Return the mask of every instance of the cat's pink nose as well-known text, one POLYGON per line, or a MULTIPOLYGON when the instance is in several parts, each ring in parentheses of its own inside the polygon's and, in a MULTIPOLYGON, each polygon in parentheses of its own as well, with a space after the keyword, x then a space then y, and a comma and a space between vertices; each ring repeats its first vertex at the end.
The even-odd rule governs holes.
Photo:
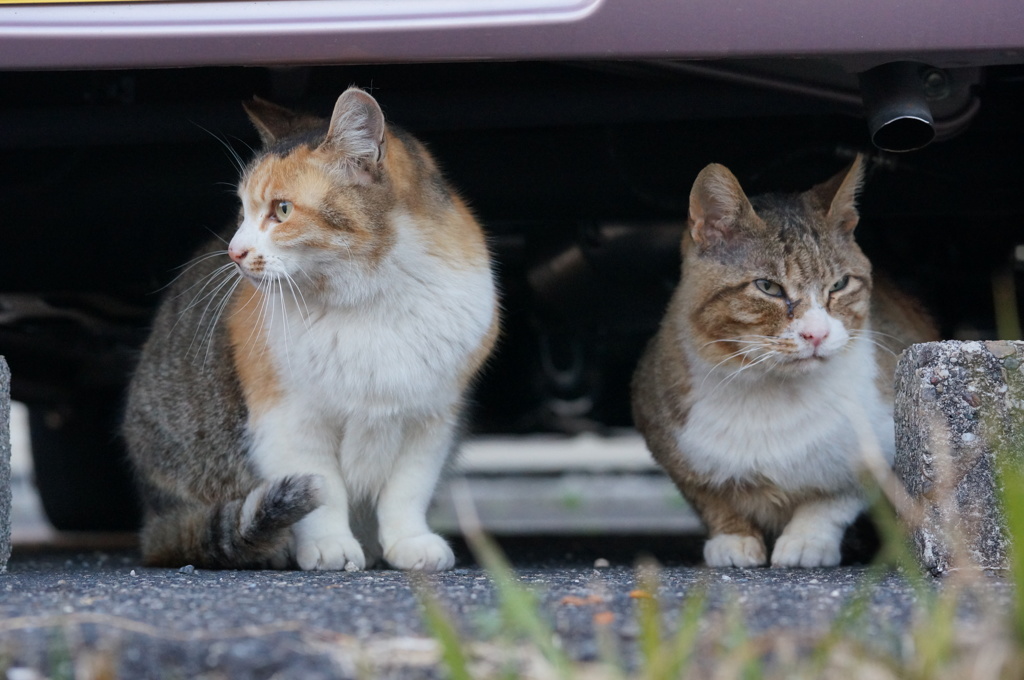
POLYGON ((827 328, 817 328, 813 329, 809 329, 801 332, 800 336, 813 345, 814 348, 818 348, 824 340, 828 337, 829 333, 827 328))
POLYGON ((248 249, 235 248, 234 246, 230 246, 228 250, 229 257, 235 262, 239 264, 245 259, 249 252, 248 249))

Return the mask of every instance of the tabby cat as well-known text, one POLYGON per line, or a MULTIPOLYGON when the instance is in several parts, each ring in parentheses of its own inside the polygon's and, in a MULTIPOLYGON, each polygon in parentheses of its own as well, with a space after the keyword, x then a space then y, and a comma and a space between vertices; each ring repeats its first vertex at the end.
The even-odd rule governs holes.
POLYGON ((375 99, 354 87, 340 95, 329 122, 256 99, 245 107, 265 146, 243 170, 237 190, 241 206, 231 241, 213 241, 166 293, 130 385, 123 430, 141 489, 145 513, 141 541, 145 561, 152 565, 233 568, 297 566, 305 570, 361 569, 381 556, 395 568, 433 571, 453 567, 453 551, 426 523, 425 511, 458 437, 467 388, 493 347, 498 329, 496 293, 483 232, 463 202, 448 185, 422 143, 386 122, 375 99))
POLYGON ((633 380, 633 416, 653 455, 702 518, 709 533, 703 554, 709 566, 751 567, 767 563, 769 552, 772 566, 813 567, 839 564, 843 533, 865 507, 859 478, 864 451, 876 445, 891 464, 894 451, 893 382, 896 356, 907 344, 935 339, 933 324, 914 302, 881 279, 873 279, 871 265, 856 243, 853 234, 859 218, 855 200, 862 183, 863 163, 859 156, 848 170, 800 195, 763 195, 748 200, 735 176, 722 165, 711 164, 698 175, 690 194, 688 227, 682 240, 683 274, 660 328, 641 360, 633 380))

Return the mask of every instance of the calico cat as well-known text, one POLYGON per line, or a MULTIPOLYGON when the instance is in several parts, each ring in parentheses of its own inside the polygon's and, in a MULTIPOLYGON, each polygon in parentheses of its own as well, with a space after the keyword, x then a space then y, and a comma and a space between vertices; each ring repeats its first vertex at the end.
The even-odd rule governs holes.
POLYGON ((375 99, 354 87, 341 95, 328 122, 256 99, 245 107, 265 146, 242 172, 237 191, 242 206, 226 252, 217 240, 169 287, 130 385, 123 429, 144 500, 143 555, 149 565, 222 568, 299 567, 305 570, 361 569, 381 556, 394 568, 433 571, 453 567, 455 557, 446 542, 428 529, 424 513, 456 443, 468 386, 494 346, 499 320, 490 259, 481 228, 421 143, 386 121, 375 99))
POLYGON ((843 532, 865 507, 859 478, 865 441, 872 438, 891 464, 894 451, 893 380, 897 354, 907 345, 936 338, 933 324, 914 302, 881 279, 873 279, 871 265, 853 238, 859 215, 854 201, 862 183, 863 163, 859 156, 848 170, 800 195, 763 195, 748 200, 735 176, 722 165, 711 164, 698 175, 690 194, 688 227, 682 240, 683 274, 660 328, 648 346, 633 379, 633 416, 653 455, 702 518, 709 533, 703 555, 708 566, 751 567, 767 563, 766 539, 775 538, 771 565, 810 567, 838 565, 843 532))

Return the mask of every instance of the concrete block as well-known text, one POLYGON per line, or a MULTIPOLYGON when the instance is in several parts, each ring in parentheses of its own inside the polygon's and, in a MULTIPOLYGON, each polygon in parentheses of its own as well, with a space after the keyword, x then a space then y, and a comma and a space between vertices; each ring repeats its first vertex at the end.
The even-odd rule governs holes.
POLYGON ((917 556, 924 567, 937 576, 958 568, 1006 569, 1008 565, 1008 538, 999 500, 997 456, 1007 456, 1024 465, 1024 342, 945 341, 915 345, 905 351, 897 366, 895 408, 896 440, 895 472, 918 507, 907 519, 917 556))
POLYGON ((0 572, 5 572, 11 552, 12 489, 11 484, 11 449, 10 426, 10 372, 5 360, 0 355, 0 572))

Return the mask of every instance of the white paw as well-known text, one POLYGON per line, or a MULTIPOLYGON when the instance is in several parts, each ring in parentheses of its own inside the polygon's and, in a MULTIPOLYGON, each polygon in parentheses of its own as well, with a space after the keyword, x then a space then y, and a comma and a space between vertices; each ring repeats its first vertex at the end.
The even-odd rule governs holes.
POLYGON ((385 558, 389 564, 398 569, 432 572, 442 571, 452 568, 455 562, 454 554, 449 546, 439 535, 429 533, 398 540, 385 551, 385 558))
POLYGON ((296 552, 296 558, 300 569, 308 571, 315 570, 360 570, 365 568, 365 559, 363 551, 357 540, 350 534, 335 534, 314 538, 301 537, 297 539, 296 552))
POLYGON ((762 539, 755 536, 731 534, 722 534, 709 539, 704 545, 704 556, 706 564, 711 567, 754 567, 763 565, 767 558, 765 545, 762 539))
POLYGON ((830 535, 819 535, 795 533, 791 534, 783 533, 777 540, 772 553, 772 567, 807 567, 837 566, 840 562, 840 540, 830 535))

